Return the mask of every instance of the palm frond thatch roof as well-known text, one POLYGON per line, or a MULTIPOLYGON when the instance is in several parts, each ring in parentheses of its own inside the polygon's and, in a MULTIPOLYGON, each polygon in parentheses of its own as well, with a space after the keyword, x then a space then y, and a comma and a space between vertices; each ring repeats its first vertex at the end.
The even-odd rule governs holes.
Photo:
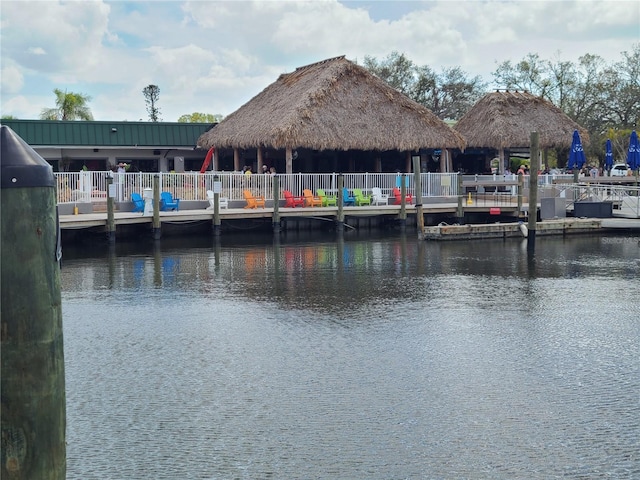
POLYGON ((362 67, 341 56, 298 68, 294 72, 280 75, 278 79, 249 101, 199 138, 198 145, 204 148, 248 148, 267 147, 279 149, 286 148, 306 148, 318 150, 389 150, 412 151, 422 148, 464 148, 463 138, 426 108, 400 93, 362 67))
POLYGON ((530 146, 530 132, 539 132, 539 148, 562 147, 570 147, 574 130, 578 129, 583 143, 589 143, 588 131, 576 123, 551 102, 526 92, 497 91, 486 95, 475 104, 458 122, 454 127, 465 139, 468 147, 503 149, 530 146))

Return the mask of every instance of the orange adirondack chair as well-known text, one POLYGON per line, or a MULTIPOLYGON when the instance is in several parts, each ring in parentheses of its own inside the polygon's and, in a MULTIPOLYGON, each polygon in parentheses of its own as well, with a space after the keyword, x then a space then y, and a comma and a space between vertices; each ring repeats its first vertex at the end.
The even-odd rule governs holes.
POLYGON ((255 208, 260 207, 265 208, 265 201, 264 197, 260 196, 254 197, 250 191, 245 189, 243 192, 244 197, 247 203, 247 205, 243 208, 255 208))
POLYGON ((305 189, 303 190, 303 194, 305 205, 306 207, 322 206, 322 199, 319 197, 314 196, 310 189, 305 189))
MULTIPOLYGON (((394 186, 393 191, 393 196, 395 199, 395 204, 399 206, 402 202, 401 192, 400 188, 394 186)), ((407 204, 412 204, 413 198, 412 194, 408 193, 405 196, 405 200, 407 204)))
POLYGON ((295 196, 288 190, 283 190, 283 194, 285 199, 285 207, 289 207, 292 208, 298 206, 304 206, 304 198, 300 196, 295 196))

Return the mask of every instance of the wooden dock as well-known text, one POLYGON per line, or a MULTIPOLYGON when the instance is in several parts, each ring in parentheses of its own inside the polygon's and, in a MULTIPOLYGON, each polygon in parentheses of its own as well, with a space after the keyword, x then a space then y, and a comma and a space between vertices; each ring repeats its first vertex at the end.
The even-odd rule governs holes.
MULTIPOLYGON (((401 218, 402 210, 400 205, 343 206, 344 218, 386 217, 390 219, 401 218)), ((60 225, 63 230, 107 227, 107 212, 94 212, 74 215, 60 215, 60 225)), ((186 210, 159 212, 159 219, 161 224, 166 223, 177 224, 197 221, 214 222, 214 211, 207 209, 190 209, 186 210)), ((279 207, 278 216, 285 219, 289 218, 294 219, 321 217, 328 219, 338 219, 338 207, 301 207, 291 208, 279 207)), ((238 220, 269 219, 274 217, 274 207, 252 209, 238 208, 219 209, 219 214, 221 222, 228 220, 238 220)), ((153 216, 135 212, 114 212, 114 220, 116 228, 121 225, 152 224, 153 216)), ((424 215, 437 214, 455 216, 457 209, 457 203, 429 203, 422 206, 424 215)), ((488 213, 496 206, 489 203, 482 205, 465 206, 465 212, 478 213, 488 213)), ((507 215, 517 215, 517 205, 508 205, 500 210, 507 215)), ((415 217, 416 211, 416 205, 405 205, 405 215, 415 217)))
MULTIPOLYGON (((478 214, 474 218, 494 219, 494 223, 458 224, 459 203, 426 203, 421 206, 423 215, 431 225, 439 221, 438 225, 424 227, 422 237, 426 240, 458 240, 482 238, 505 238, 522 236, 519 208, 515 203, 496 203, 482 200, 464 206, 464 214, 478 214)), ((313 221, 338 222, 339 212, 338 207, 304 207, 290 208, 280 207, 276 213, 272 207, 254 209, 238 208, 219 209, 220 227, 244 221, 267 228, 282 224, 286 228, 313 228, 313 221)), ((562 235, 620 229, 640 231, 640 219, 618 218, 576 218, 570 217, 537 222, 536 235, 562 235)), ((344 224, 349 227, 357 228, 363 225, 373 227, 393 222, 411 226, 416 225, 416 205, 405 205, 404 209, 399 205, 381 205, 373 206, 343 207, 344 224)), ((191 226, 195 223, 210 226, 213 230, 215 220, 213 210, 203 208, 177 211, 159 212, 160 231, 165 227, 177 232, 182 227, 191 226)), ((108 229, 108 216, 106 211, 72 215, 60 215, 60 229, 76 236, 83 231, 94 233, 106 233, 108 229)), ((117 233, 136 232, 154 229, 154 216, 136 212, 114 212, 114 225, 117 233)), ((528 206, 525 202, 521 207, 522 212, 528 212, 528 206)))
MULTIPOLYGON (((526 237, 527 233, 526 224, 520 222, 505 223, 458 225, 441 224, 436 226, 425 227, 423 236, 425 240, 463 240, 497 238, 526 237)), ((609 218, 605 219, 571 218, 558 219, 541 221, 536 223, 536 236, 559 235, 565 235, 581 233, 595 233, 612 230, 631 230, 637 233, 640 232, 640 219, 609 218)))

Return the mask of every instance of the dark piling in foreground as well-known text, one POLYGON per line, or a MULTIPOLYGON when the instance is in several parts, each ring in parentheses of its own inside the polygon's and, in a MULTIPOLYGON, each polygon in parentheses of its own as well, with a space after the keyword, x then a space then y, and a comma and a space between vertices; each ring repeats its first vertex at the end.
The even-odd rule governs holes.
POLYGON ((55 181, 51 167, 7 126, 1 126, 0 180, 1 184, 1 381, 2 396, 1 417, 2 445, 0 475, 1 479, 64 479, 66 475, 66 449, 65 444, 66 408, 59 259, 60 255, 56 206, 55 181))

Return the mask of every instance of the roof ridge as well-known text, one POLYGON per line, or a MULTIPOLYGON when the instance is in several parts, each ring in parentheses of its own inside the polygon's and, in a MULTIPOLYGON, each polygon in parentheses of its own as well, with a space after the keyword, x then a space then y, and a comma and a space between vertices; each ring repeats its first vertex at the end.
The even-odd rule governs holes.
POLYGON ((326 63, 344 59, 346 55, 343 55, 339 56, 327 59, 317 62, 309 64, 304 66, 299 67, 298 66, 294 72, 297 72, 313 67, 326 63))

